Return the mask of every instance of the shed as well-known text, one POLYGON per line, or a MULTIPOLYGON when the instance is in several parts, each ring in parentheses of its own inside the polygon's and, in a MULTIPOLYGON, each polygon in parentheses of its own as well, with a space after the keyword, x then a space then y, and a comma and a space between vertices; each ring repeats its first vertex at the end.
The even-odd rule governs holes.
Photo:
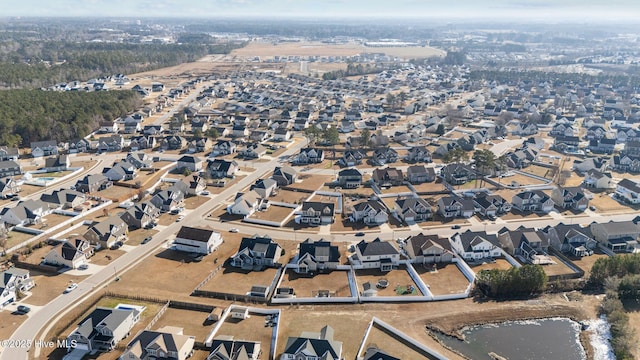
POLYGON ((212 321, 217 321, 221 318, 224 308, 220 307, 214 307, 212 311, 210 313, 207 318, 207 320, 212 321))
POLYGON ((249 309, 245 307, 236 307, 232 309, 230 313, 232 318, 239 319, 245 319, 249 318, 249 309))

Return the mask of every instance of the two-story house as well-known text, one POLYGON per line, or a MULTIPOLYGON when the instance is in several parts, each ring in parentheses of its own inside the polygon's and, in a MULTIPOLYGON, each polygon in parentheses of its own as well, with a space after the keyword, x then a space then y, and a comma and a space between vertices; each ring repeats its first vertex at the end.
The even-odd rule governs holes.
POLYGON ((128 225, 117 215, 113 215, 108 218, 100 222, 93 225, 84 233, 83 237, 88 240, 91 244, 105 248, 109 248, 117 242, 126 240, 128 233, 128 225))
POLYGON ((634 204, 640 203, 640 185, 637 183, 629 179, 622 179, 616 186, 615 195, 617 198, 627 203, 634 204))
POLYGON ((380 169, 374 169, 372 176, 372 181, 379 187, 385 187, 398 186, 403 184, 404 178, 403 173, 401 169, 393 168, 384 168, 380 169))
POLYGON ((468 218, 474 215, 475 209, 474 205, 473 200, 459 197, 457 196, 444 196, 438 200, 437 204, 438 212, 444 219, 452 219, 458 217, 468 218))
POLYGON ((398 251, 391 243, 383 241, 378 238, 370 242, 362 240, 354 246, 355 253, 349 257, 350 263, 355 267, 365 269, 378 269, 384 272, 393 270, 393 268, 398 266, 400 259, 400 255, 398 251))
POLYGON ((305 241, 299 244, 298 253, 292 261, 293 269, 296 273, 309 274, 313 274, 319 272, 335 270, 339 264, 340 258, 340 253, 338 247, 333 245, 329 242, 324 240, 313 241, 310 239, 306 239, 305 241))
POLYGON ((361 222, 369 226, 378 226, 387 222, 388 220, 388 216, 385 205, 379 201, 373 200, 367 200, 354 205, 352 213, 349 218, 351 222, 361 222))
POLYGON ((469 230, 465 232, 454 234, 451 238, 451 243, 453 248, 458 255, 466 260, 477 260, 501 257, 502 255, 502 250, 496 234, 487 234, 486 232, 480 231, 474 232, 469 230))
POLYGON ((334 219, 335 205, 334 203, 310 202, 305 201, 302 205, 301 209, 296 217, 296 222, 315 226, 320 225, 325 225, 333 223, 334 219))
POLYGON ((552 190, 552 194, 551 197, 555 204, 560 207, 564 209, 569 209, 577 211, 584 211, 588 207, 589 201, 581 187, 560 187, 560 186, 552 190))
POLYGON ((128 336, 131 330, 140 319, 140 312, 137 308, 123 309, 117 309, 102 307, 97 307, 94 311, 82 320, 77 327, 67 338, 67 342, 69 345, 69 352, 76 348, 87 350, 90 352, 104 352, 113 350, 117 344, 119 342, 128 336))
POLYGON ((324 159, 324 152, 322 149, 312 148, 303 148, 297 156, 293 158, 293 163, 299 165, 304 165, 308 164, 321 163, 324 159))
POLYGON ((210 229, 182 226, 177 235, 173 243, 173 248, 178 251, 182 251, 192 253, 197 253, 206 255, 211 253, 217 249, 221 245, 223 241, 220 233, 210 229))
POLYGON ((603 245, 616 252, 623 252, 632 251, 636 248, 640 234, 640 227, 632 221, 611 221, 607 223, 591 223, 590 228, 593 238, 603 245))
POLYGON ((425 199, 412 197, 404 198, 398 197, 395 202, 394 209, 396 216, 406 223, 409 224, 417 223, 433 219, 433 212, 432 207, 425 199))
POLYGON ((452 262, 454 255, 449 240, 445 238, 441 238, 436 235, 425 235, 421 233, 419 234, 410 236, 406 241, 404 248, 411 262, 415 264, 423 264, 448 263, 452 262))
POLYGON ((407 172, 406 176, 408 181, 413 184, 418 184, 426 182, 431 182, 435 181, 436 175, 433 167, 426 168, 424 165, 412 165, 407 168, 407 172))
POLYGON ((551 197, 540 190, 525 190, 513 196, 511 202, 513 208, 522 212, 540 212, 547 213, 554 209, 555 204, 551 197))
POLYGON ((358 169, 354 168, 350 168, 348 169, 344 169, 338 172, 337 183, 339 186, 345 189, 352 189, 360 187, 362 183, 362 175, 358 169))
POLYGON ((282 254, 282 247, 269 237, 266 236, 262 237, 255 235, 252 237, 243 237, 238 250, 230 259, 230 263, 232 266, 248 270, 259 269, 276 266, 282 254))

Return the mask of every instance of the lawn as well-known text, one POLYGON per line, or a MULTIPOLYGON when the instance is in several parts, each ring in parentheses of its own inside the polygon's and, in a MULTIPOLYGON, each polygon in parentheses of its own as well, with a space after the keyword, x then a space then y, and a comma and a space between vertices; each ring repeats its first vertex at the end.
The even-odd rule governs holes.
POLYGON ((53 274, 45 273, 33 270, 30 270, 30 276, 34 281, 36 285, 31 291, 32 295, 22 301, 26 304, 40 306, 44 305, 60 295, 69 284, 71 282, 81 282, 86 276, 73 276, 62 273, 63 274, 53 274))
POLYGON ((310 191, 315 191, 321 188, 324 184, 332 181, 334 177, 333 176, 313 175, 301 174, 297 179, 302 180, 288 186, 288 188, 294 189, 298 189, 310 191))
POLYGON ((95 195, 103 197, 111 200, 115 202, 124 200, 124 199, 132 197, 137 194, 138 190, 136 189, 114 185, 114 186, 98 192, 93 195, 95 195))
POLYGON ((285 274, 280 287, 286 287, 293 288, 298 297, 306 298, 315 297, 318 290, 327 290, 331 292, 332 296, 339 297, 347 297, 351 296, 347 275, 347 271, 334 271, 327 273, 320 273, 312 277, 307 275, 300 275, 288 269, 285 274))
POLYGON ((384 351, 392 356, 401 359, 422 359, 427 358, 427 355, 410 344, 406 343, 391 333, 389 333, 384 329, 376 325, 374 325, 371 329, 365 341, 365 346, 362 353, 357 356, 364 356, 364 352, 370 347, 375 347, 384 351))
POLYGON ((140 245, 141 242, 147 237, 155 235, 158 231, 154 229, 138 229, 134 230, 128 232, 128 238, 126 242, 127 245, 140 245))
POLYGON ((252 214, 250 218, 280 222, 284 221, 292 215, 295 210, 296 209, 287 207, 275 205, 271 205, 266 211, 258 211, 252 214))
POLYGON ((219 186, 213 186, 209 184, 211 184, 218 180, 214 180, 208 183, 208 185, 207 190, 212 194, 218 194, 225 190, 226 187, 229 187, 238 182, 242 180, 247 175, 237 175, 232 179, 224 179, 225 183, 225 185, 221 187, 219 186))
POLYGON ((169 307, 152 328, 152 330, 156 330, 166 326, 173 326, 183 328, 183 335, 195 336, 195 340, 199 342, 204 342, 206 338, 213 328, 213 323, 206 321, 206 319, 209 314, 208 312, 201 312, 189 310, 170 308, 169 307))
POLYGON ((15 314, 7 310, 3 310, 5 311, 0 311, 0 339, 10 339, 14 331, 27 319, 27 315, 15 314))
POLYGON ((22 232, 13 230, 14 231, 9 231, 8 235, 7 236, 7 241, 6 248, 8 249, 30 239, 37 235, 22 232))
POLYGON ((232 267, 227 263, 216 274, 213 278, 208 281, 201 289, 201 290, 243 295, 247 294, 250 290, 252 286, 257 285, 270 286, 276 274, 277 270, 273 268, 268 268, 262 271, 248 271, 232 267))
POLYGON ((66 171, 49 172, 45 173, 33 173, 32 176, 33 178, 48 177, 62 177, 70 174, 74 172, 69 170, 68 170, 66 171))
POLYGON ((597 212, 618 212, 629 211, 630 207, 627 205, 623 204, 612 198, 608 194, 604 193, 594 194, 594 197, 589 203, 590 206, 595 206, 597 212))
POLYGON ((513 266, 509 262, 504 259, 495 259, 494 263, 485 262, 481 264, 473 263, 469 263, 467 262, 472 269, 476 274, 483 270, 492 270, 490 269, 507 270, 513 266))
POLYGON ((336 211, 337 211, 338 207, 338 203, 341 198, 337 196, 321 195, 315 194, 307 201, 318 202, 329 203, 333 203, 336 211))
POLYGON ((186 198, 185 197, 184 204, 185 208, 188 209, 195 209, 207 202, 210 198, 206 196, 191 196, 186 198))
POLYGON ((605 258, 609 256, 602 252, 597 248, 596 248, 593 255, 584 257, 578 258, 573 257, 566 254, 573 263, 580 268, 585 271, 585 278, 588 278, 590 273, 591 269, 596 261, 601 258, 605 258))
POLYGON ((404 185, 399 185, 401 186, 395 186, 388 188, 380 188, 380 192, 383 194, 389 194, 408 193, 412 193, 412 191, 408 186, 404 185))
POLYGON ((562 275, 569 275, 574 273, 570 268, 554 255, 548 255, 551 260, 555 262, 555 264, 543 265, 543 268, 547 276, 562 275))
POLYGON ((331 232, 348 232, 361 230, 370 231, 380 231, 378 226, 369 226, 361 222, 352 222, 346 217, 342 218, 340 215, 336 215, 335 220, 330 226, 331 232))
POLYGON ((375 286, 379 279, 386 279, 389 284, 387 288, 377 288, 377 296, 399 296, 404 295, 395 289, 399 287, 412 287, 416 290, 409 295, 422 295, 417 289, 415 282, 411 278, 408 273, 405 266, 401 265, 398 269, 387 272, 383 272, 377 269, 356 270, 356 278, 358 285, 359 291, 362 292, 364 283, 369 282, 375 286))
POLYGON ((521 170, 524 172, 532 174, 537 176, 542 177, 549 179, 551 179, 554 172, 554 169, 541 166, 537 165, 531 165, 521 170))
MULTIPOLYGON (((274 327, 265 327, 265 321, 266 317, 260 314, 251 313, 248 319, 233 319, 230 317, 227 318, 216 334, 216 337, 225 336, 232 336, 234 340, 238 340, 259 341, 261 345, 262 353, 261 359, 267 359, 271 348, 271 339, 274 327)), ((279 343, 283 341, 285 340, 280 340, 279 343)))
POLYGON ((426 183, 416 184, 412 184, 412 185, 418 193, 419 192, 433 192, 445 190, 444 185, 440 182, 424 182, 426 183))
POLYGON ((289 203, 291 204, 300 203, 307 200, 311 194, 304 192, 299 192, 280 189, 275 196, 269 198, 270 201, 289 203))
POLYGON ((424 283, 428 286, 433 295, 443 295, 459 293, 465 291, 469 283, 463 273, 459 270, 455 264, 452 263, 448 264, 441 264, 437 266, 437 270, 433 271, 429 268, 418 265, 414 266, 424 283))

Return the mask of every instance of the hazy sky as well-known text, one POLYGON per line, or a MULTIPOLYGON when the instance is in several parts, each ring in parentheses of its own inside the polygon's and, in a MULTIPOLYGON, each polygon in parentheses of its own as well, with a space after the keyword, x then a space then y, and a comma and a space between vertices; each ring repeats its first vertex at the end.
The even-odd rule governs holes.
POLYGON ((128 17, 192 17, 213 18, 223 16, 267 16, 290 17, 295 16, 332 18, 339 17, 405 17, 420 18, 436 17, 471 18, 475 19, 494 18, 528 19, 533 21, 562 19, 615 21, 636 19, 640 13, 640 1, 634 0, 505 0, 314 0, 0 0, 1 16, 73 16, 128 17))

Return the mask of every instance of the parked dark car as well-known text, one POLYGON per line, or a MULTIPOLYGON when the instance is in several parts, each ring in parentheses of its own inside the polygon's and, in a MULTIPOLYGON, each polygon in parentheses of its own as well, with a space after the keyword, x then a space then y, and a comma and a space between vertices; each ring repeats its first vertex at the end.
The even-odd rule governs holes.
POLYGON ((17 310, 19 313, 26 314, 30 312, 31 311, 30 307, 23 305, 19 305, 17 308, 17 310))

